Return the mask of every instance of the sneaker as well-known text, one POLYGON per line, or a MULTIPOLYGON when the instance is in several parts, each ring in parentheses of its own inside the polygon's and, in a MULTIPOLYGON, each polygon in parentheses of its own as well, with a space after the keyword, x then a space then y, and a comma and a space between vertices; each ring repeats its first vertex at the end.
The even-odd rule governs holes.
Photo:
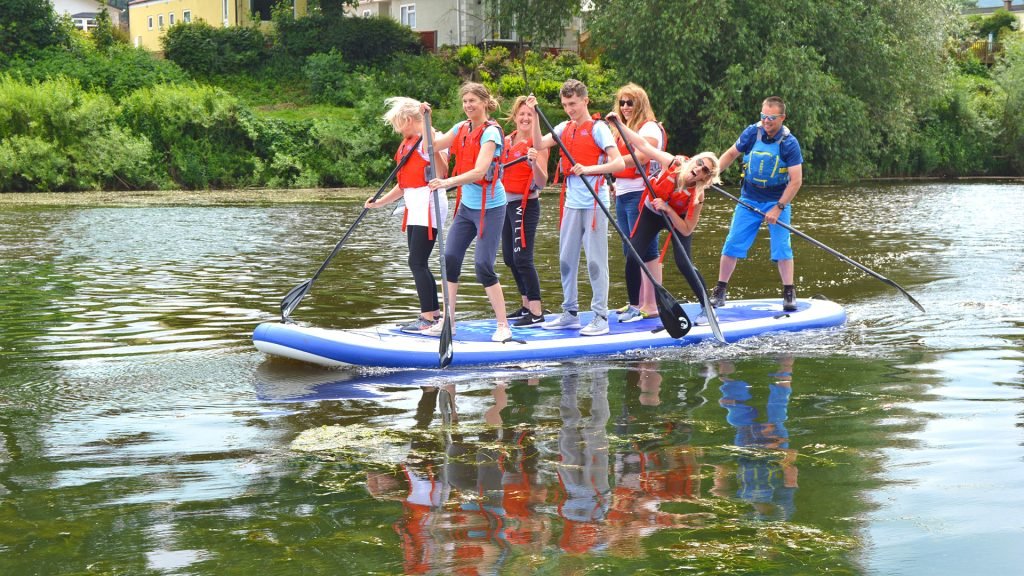
POLYGON ((425 319, 421 316, 416 319, 400 327, 400 331, 410 333, 419 333, 432 327, 437 321, 425 319))
POLYGON ((511 330, 507 324, 499 324, 496 329, 491 338, 492 342, 504 342, 512 338, 511 330))
POLYGON ((548 321, 542 324, 542 328, 550 330, 567 329, 577 329, 581 328, 578 316, 576 312, 563 311, 559 317, 554 320, 548 321))
POLYGON ((724 306, 726 302, 727 290, 728 284, 720 281, 718 283, 712 291, 711 298, 711 303, 714 308, 718 308, 724 306))
POLYGON ((795 287, 791 285, 783 287, 783 311, 796 311, 797 309, 795 291, 795 287))
POLYGON ((618 314, 617 318, 619 323, 627 323, 642 320, 651 317, 651 314, 645 312, 634 306, 629 306, 626 311, 618 314))
MULTIPOLYGON (((419 333, 429 336, 436 337, 440 337, 442 333, 444 325, 443 319, 437 319, 433 325, 419 333)), ((454 325, 452 327, 452 335, 454 336, 456 329, 454 325)))
POLYGON ((539 326, 545 322, 545 317, 542 315, 535 315, 531 313, 527 313, 512 324, 513 327, 522 328, 534 327, 539 326))
POLYGON ((609 333, 609 328, 607 318, 599 315, 595 314, 593 320, 585 327, 580 330, 580 336, 596 336, 609 333))
POLYGON ((627 303, 627 304, 615 310, 616 314, 623 314, 627 312, 629 308, 633 307, 632 305, 627 303))
POLYGON ((511 313, 507 314, 507 319, 518 319, 530 314, 530 310, 524 306, 511 313))

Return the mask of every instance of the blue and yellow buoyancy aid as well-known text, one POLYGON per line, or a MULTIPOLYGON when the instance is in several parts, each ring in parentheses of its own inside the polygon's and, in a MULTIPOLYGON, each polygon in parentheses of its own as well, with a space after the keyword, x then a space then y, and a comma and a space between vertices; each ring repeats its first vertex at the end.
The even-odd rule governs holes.
POLYGON ((789 181, 788 167, 783 162, 781 158, 781 144, 790 134, 790 130, 784 125, 773 142, 767 142, 763 140, 764 131, 759 122, 757 133, 757 139, 749 153, 744 155, 744 178, 747 183, 758 189, 773 188, 787 185, 789 181))

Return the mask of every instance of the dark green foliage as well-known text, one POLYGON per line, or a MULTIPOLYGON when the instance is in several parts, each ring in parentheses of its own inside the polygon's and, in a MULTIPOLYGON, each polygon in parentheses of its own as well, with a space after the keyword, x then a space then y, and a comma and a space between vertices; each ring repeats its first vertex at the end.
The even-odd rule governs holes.
POLYGON ((1000 8, 989 16, 981 19, 978 23, 978 32, 980 37, 985 38, 991 34, 997 39, 1001 38, 1002 34, 1006 32, 1011 32, 1018 29, 1018 21, 1015 15, 1002 8, 1000 8))
POLYGON ((167 176, 181 187, 192 189, 216 187, 239 187, 251 185, 260 163, 254 149, 256 119, 235 98, 220 90, 206 86, 162 85, 137 91, 124 100, 121 121, 135 133, 144 136, 152 143, 155 164, 166 168, 167 176))
POLYGON ((6 70, 12 75, 30 81, 39 81, 51 78, 64 77, 74 79, 85 89, 105 92, 116 99, 120 99, 140 88, 153 86, 157 84, 184 82, 188 77, 175 63, 157 59, 143 49, 131 47, 119 42, 113 44, 104 52, 97 51, 87 42, 76 42, 72 47, 54 46, 22 55, 11 61, 6 70))
POLYGON ((257 69, 267 58, 266 37, 257 27, 214 27, 201 20, 189 23, 180 23, 171 27, 161 41, 166 57, 194 75, 203 76, 232 73, 257 69))
POLYGON ((447 65, 440 59, 431 55, 417 55, 399 54, 379 68, 366 71, 383 97, 399 95, 413 97, 437 105, 446 105, 454 100, 459 83, 457 77, 450 73, 447 65))
POLYGON ((307 59, 303 71, 309 82, 309 90, 315 101, 340 106, 352 106, 363 96, 367 78, 364 74, 353 72, 337 50, 332 49, 329 53, 318 53, 310 55, 307 59))
POLYGON ((48 0, 3 0, 0 4, 0 55, 10 56, 27 51, 67 43, 70 30, 62 25, 54 13, 52 3, 48 0))
POLYGON ((384 17, 362 18, 352 18, 337 14, 315 13, 297 20, 287 11, 275 11, 274 18, 276 33, 275 51, 295 62, 304 62, 307 57, 315 53, 336 50, 342 54, 347 62, 353 66, 379 64, 400 53, 416 54, 421 52, 422 48, 417 35, 408 28, 389 18, 384 17))

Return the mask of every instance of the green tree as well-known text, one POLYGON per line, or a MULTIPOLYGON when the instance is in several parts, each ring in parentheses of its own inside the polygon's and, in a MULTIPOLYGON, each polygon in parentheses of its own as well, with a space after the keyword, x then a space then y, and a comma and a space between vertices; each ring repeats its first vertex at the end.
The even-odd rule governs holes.
POLYGON ((1011 168, 1018 174, 1024 174, 1024 156, 1021 152, 1024 148, 1024 33, 1019 32, 1006 38, 1004 54, 994 72, 995 79, 1006 94, 1006 102, 1004 110, 1003 129, 1003 154, 1007 155, 1011 168))
POLYGON ((69 31, 61 25, 54 12, 52 3, 48 0, 3 0, 0 4, 0 55, 11 56, 30 50, 63 43, 67 41, 69 31))
POLYGON ((883 0, 855 0, 823 3, 812 0, 781 0, 769 3, 752 0, 604 0, 598 3, 590 24, 594 41, 625 78, 645 86, 660 117, 667 123, 673 150, 726 149, 744 126, 754 121, 762 99, 772 94, 782 96, 789 105, 788 123, 800 138, 807 162, 816 169, 806 172, 811 179, 846 179, 871 174, 878 156, 897 148, 914 128, 914 114, 942 84, 946 76, 941 51, 955 12, 948 1, 891 2, 883 0))
POLYGON ((571 22, 572 18, 580 14, 580 3, 566 0, 524 0, 512 1, 507 0, 488 3, 488 17, 491 22, 491 29, 497 32, 501 32, 514 30, 521 44, 527 42, 535 48, 550 46, 560 46, 566 29, 571 22))

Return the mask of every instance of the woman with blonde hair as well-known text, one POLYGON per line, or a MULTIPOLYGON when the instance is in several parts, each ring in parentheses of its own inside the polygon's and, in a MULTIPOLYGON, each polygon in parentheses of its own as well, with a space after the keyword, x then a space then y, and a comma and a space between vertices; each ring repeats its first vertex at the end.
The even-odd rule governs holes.
POLYGON ((506 120, 514 124, 515 130, 506 136, 502 153, 502 163, 507 166, 501 179, 506 191, 507 201, 504 226, 502 232, 502 252, 504 262, 511 271, 522 300, 522 306, 508 318, 516 318, 513 327, 538 327, 544 322, 539 276, 534 263, 534 242, 540 219, 540 192, 547 182, 548 149, 540 151, 533 148, 532 129, 535 118, 534 111, 526 104, 527 96, 517 96, 506 120))
MULTIPOLYGON (((435 222, 434 196, 427 185, 427 169, 430 163, 425 140, 421 138, 424 123, 419 101, 405 97, 392 97, 384 101, 388 109, 381 119, 404 137, 395 156, 396 163, 408 155, 408 159, 397 174, 397 183, 390 191, 378 200, 368 199, 363 206, 367 208, 377 208, 390 204, 400 197, 404 198, 405 206, 402 228, 406 234, 409 251, 408 264, 413 276, 420 307, 420 314, 416 319, 400 327, 404 332, 418 333, 428 329, 436 323, 440 314, 440 308, 437 295, 437 282, 430 268, 429 259, 434 247, 438 228, 444 225, 444 221, 435 222)), ((448 154, 435 146, 435 158, 438 166, 447 166, 448 154)), ((447 196, 439 195, 440 214, 447 215, 447 196)))
MULTIPOLYGON (((450 302, 445 305, 454 331, 454 315, 462 263, 473 240, 477 240, 474 261, 476 277, 483 287, 496 316, 496 329, 492 337, 492 341, 503 342, 511 338, 511 333, 508 325, 502 288, 494 268, 505 217, 506 199, 505 190, 500 178, 500 161, 504 138, 501 128, 489 115, 497 109, 498 103, 483 85, 467 81, 459 90, 462 107, 467 119, 455 124, 448 132, 434 139, 435 148, 450 148, 456 158, 453 176, 435 178, 428 183, 430 190, 458 187, 455 215, 446 237, 444 256, 450 302)), ((443 321, 424 332, 433 336, 441 336, 443 321)), ((420 107, 423 112, 429 109, 429 103, 423 102, 420 107)))
MULTIPOLYGON (((641 203, 640 211, 631 238, 632 245, 638 251, 668 227, 660 212, 665 214, 679 235, 685 255, 679 253, 675 243, 673 253, 676 265, 697 297, 697 301, 702 301, 701 292, 707 293, 706 283, 697 271, 686 263, 688 258, 692 262, 692 236, 698 224, 704 200, 705 190, 713 184, 719 184, 719 158, 713 152, 702 152, 690 158, 659 150, 627 126, 622 126, 623 138, 632 145, 638 154, 642 151, 649 158, 663 164, 662 171, 651 181, 653 192, 645 190, 641 203)), ((631 258, 627 261, 627 267, 639 270, 639 263, 631 258)), ((656 262, 656 256, 654 261, 644 262, 651 269, 656 262)), ((627 273, 627 284, 631 275, 627 273)))
MULTIPOLYGON (((639 215, 645 186, 640 170, 645 171, 650 177, 660 169, 657 161, 637 149, 637 158, 643 165, 636 166, 625 145, 623 138, 613 128, 618 148, 627 168, 614 174, 615 186, 616 218, 621 229, 631 233, 639 215)), ((647 93, 637 84, 629 83, 618 89, 613 105, 613 113, 620 117, 623 124, 638 134, 655 149, 662 151, 666 149, 667 139, 664 130, 655 117, 647 93)), ((628 249, 623 239, 623 252, 627 257, 626 267, 628 298, 627 305, 617 310, 619 322, 630 322, 657 315, 657 306, 653 286, 645 275, 641 274, 640 269, 629 265, 628 249)), ((637 248, 642 259, 656 263, 648 268, 656 280, 661 281, 662 269, 658 258, 658 240, 657 235, 646 244, 637 248)))

